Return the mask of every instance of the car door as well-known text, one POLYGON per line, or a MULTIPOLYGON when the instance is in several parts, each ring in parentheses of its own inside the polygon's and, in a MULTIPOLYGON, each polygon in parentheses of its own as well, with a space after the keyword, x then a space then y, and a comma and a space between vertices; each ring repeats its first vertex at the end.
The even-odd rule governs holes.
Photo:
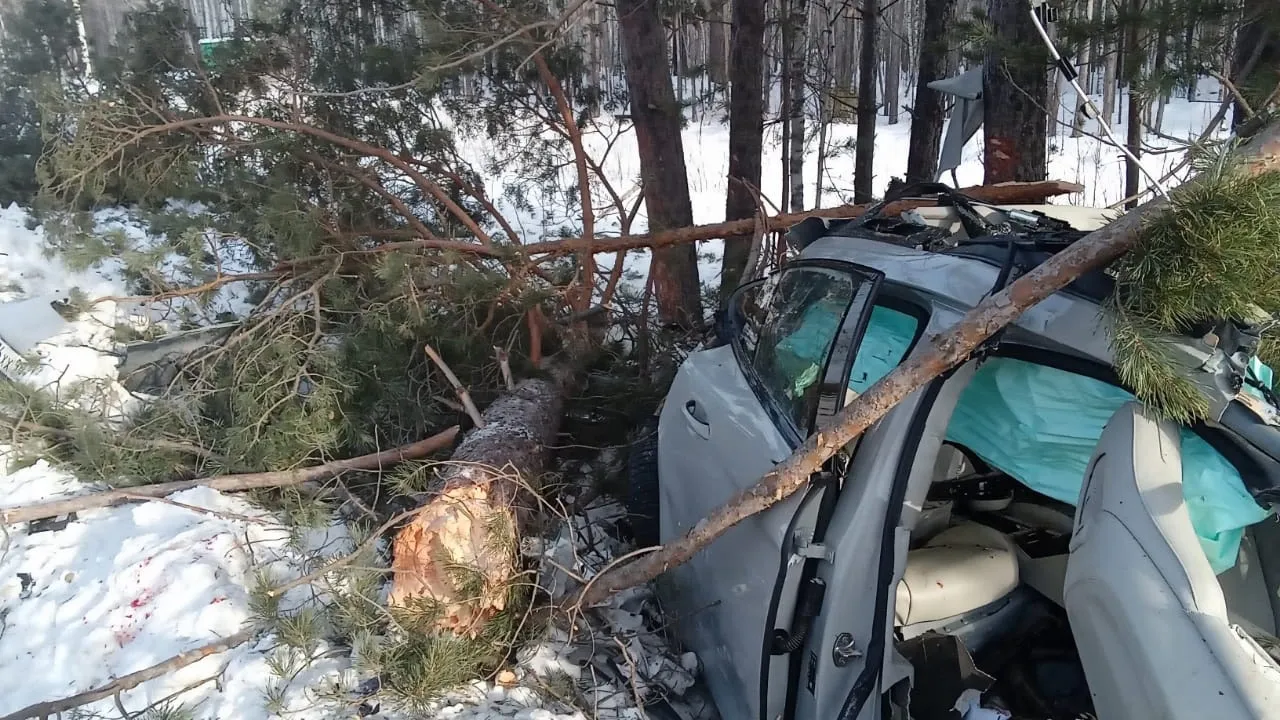
POLYGON ((1256 718, 1280 716, 1280 671, 1256 642, 1230 621, 1222 590, 1196 535, 1184 499, 1179 428, 1131 402, 1117 411, 1105 428, 1086 473, 1077 510, 1066 573, 1064 603, 1100 720, 1141 717, 1180 718, 1256 718))
MULTIPOLYGON (((663 542, 687 533, 699 520, 746 488, 790 454, 811 431, 820 406, 838 405, 845 395, 845 382, 834 388, 826 374, 834 356, 858 346, 846 338, 861 331, 881 275, 845 263, 801 260, 768 280, 742 289, 731 299, 726 318, 729 342, 692 354, 681 367, 664 403, 659 424, 660 525, 663 542)), ((759 717, 761 657, 771 628, 765 629, 788 528, 803 498, 798 495, 764 513, 744 520, 684 565, 668 573, 661 586, 682 638, 702 661, 707 682, 724 717, 749 718, 759 717)))

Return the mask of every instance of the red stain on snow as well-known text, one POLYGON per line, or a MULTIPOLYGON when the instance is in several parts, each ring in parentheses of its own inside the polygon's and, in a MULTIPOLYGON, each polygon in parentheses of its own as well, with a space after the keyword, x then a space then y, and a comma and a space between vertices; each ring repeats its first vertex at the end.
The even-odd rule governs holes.
POLYGON ((225 596, 215 596, 210 602, 209 604, 217 604, 225 601, 228 598, 225 596))
POLYGON ((130 607, 137 609, 149 603, 154 597, 154 592, 150 590, 146 590, 141 594, 130 602, 130 607))

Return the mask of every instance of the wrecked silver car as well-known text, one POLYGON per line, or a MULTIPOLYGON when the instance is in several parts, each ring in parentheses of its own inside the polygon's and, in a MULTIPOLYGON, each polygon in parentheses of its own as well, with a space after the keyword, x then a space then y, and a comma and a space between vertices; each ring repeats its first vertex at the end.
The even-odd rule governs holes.
MULTIPOLYGON (((1280 495, 1280 429, 1270 371, 1253 357, 1259 329, 1239 322, 1215 323, 1170 342, 1170 350, 1209 401, 1214 420, 1183 428, 1147 412, 1117 378, 1102 304, 1113 288, 1109 276, 1097 272, 1036 305, 967 362, 907 398, 813 477, 808 490, 740 523, 685 565, 669 572, 661 586, 676 633, 701 660, 706 683, 725 718, 772 720, 976 717, 1065 718, 1255 718, 1280 716, 1280 678, 1275 639, 1280 622, 1280 529, 1272 510, 1280 495)), ((925 335, 944 331, 985 296, 1107 220, 1104 210, 1058 206, 991 207, 948 192, 943 203, 887 219, 875 212, 851 221, 810 221, 787 236, 798 256, 773 276, 743 286, 729 299, 714 341, 685 360, 663 404, 655 433, 632 448, 632 505, 641 542, 673 540, 781 461, 848 403, 899 364, 925 335)))

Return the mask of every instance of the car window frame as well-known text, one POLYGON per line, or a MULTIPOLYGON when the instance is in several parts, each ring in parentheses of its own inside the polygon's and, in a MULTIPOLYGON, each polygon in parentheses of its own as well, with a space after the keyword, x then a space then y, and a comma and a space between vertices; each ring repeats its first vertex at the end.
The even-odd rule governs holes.
POLYGON ((725 338, 732 347, 739 369, 763 408, 783 438, 794 451, 818 428, 819 408, 824 407, 824 398, 836 394, 842 403, 844 395, 844 384, 847 380, 842 380, 837 393, 831 380, 833 369, 843 367, 846 374, 851 369, 856 348, 860 345, 872 309, 884 283, 884 273, 876 269, 844 261, 825 259, 804 259, 791 262, 769 277, 742 285, 730 296, 725 313, 725 338), (750 348, 746 347, 743 340, 749 321, 739 309, 744 294, 769 282, 780 283, 784 273, 807 268, 818 268, 846 274, 854 281, 853 296, 846 307, 819 376, 818 400, 810 411, 806 430, 798 427, 788 411, 780 405, 765 381, 755 368, 754 355, 758 349, 759 329, 753 328, 757 342, 750 348), (834 363, 841 351, 847 356, 834 363))

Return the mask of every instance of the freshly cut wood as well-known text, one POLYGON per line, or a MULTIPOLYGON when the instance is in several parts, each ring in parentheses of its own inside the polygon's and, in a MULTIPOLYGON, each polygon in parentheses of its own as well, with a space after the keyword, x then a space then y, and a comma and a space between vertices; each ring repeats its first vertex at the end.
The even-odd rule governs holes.
MULTIPOLYGON (((597 604, 620 590, 651 580, 667 570, 684 563, 736 524, 773 506, 803 488, 826 461, 913 392, 964 361, 981 343, 1027 310, 1085 273, 1108 265, 1135 246, 1145 222, 1166 210, 1170 202, 1157 198, 1088 235, 1010 284, 1006 289, 984 299, 947 332, 930 337, 909 358, 848 405, 828 428, 813 435, 786 460, 698 522, 684 536, 635 560, 600 574, 586 588, 575 604, 597 604)), ((1254 174, 1280 171, 1280 121, 1274 121, 1238 151, 1245 171, 1254 174)), ((1184 190, 1173 191, 1175 199, 1184 190)))
POLYGON ((560 426, 565 395, 574 375, 569 368, 556 368, 548 378, 527 379, 493 402, 482 415, 485 424, 466 435, 440 474, 437 487, 407 525, 400 529, 393 542, 393 583, 388 603, 393 607, 425 607, 435 614, 437 627, 462 635, 476 636, 485 622, 505 608, 511 587, 520 571, 517 551, 520 532, 536 509, 536 484, 545 469, 560 426))
POLYGON ((24 522, 132 502, 164 497, 177 492, 202 486, 225 492, 232 492, 263 488, 296 485, 328 479, 345 471, 359 470, 368 471, 386 468, 407 460, 421 459, 449 446, 460 430, 456 425, 444 431, 420 441, 385 451, 294 470, 236 474, 157 484, 107 491, 0 510, 0 524, 10 524, 24 522))

